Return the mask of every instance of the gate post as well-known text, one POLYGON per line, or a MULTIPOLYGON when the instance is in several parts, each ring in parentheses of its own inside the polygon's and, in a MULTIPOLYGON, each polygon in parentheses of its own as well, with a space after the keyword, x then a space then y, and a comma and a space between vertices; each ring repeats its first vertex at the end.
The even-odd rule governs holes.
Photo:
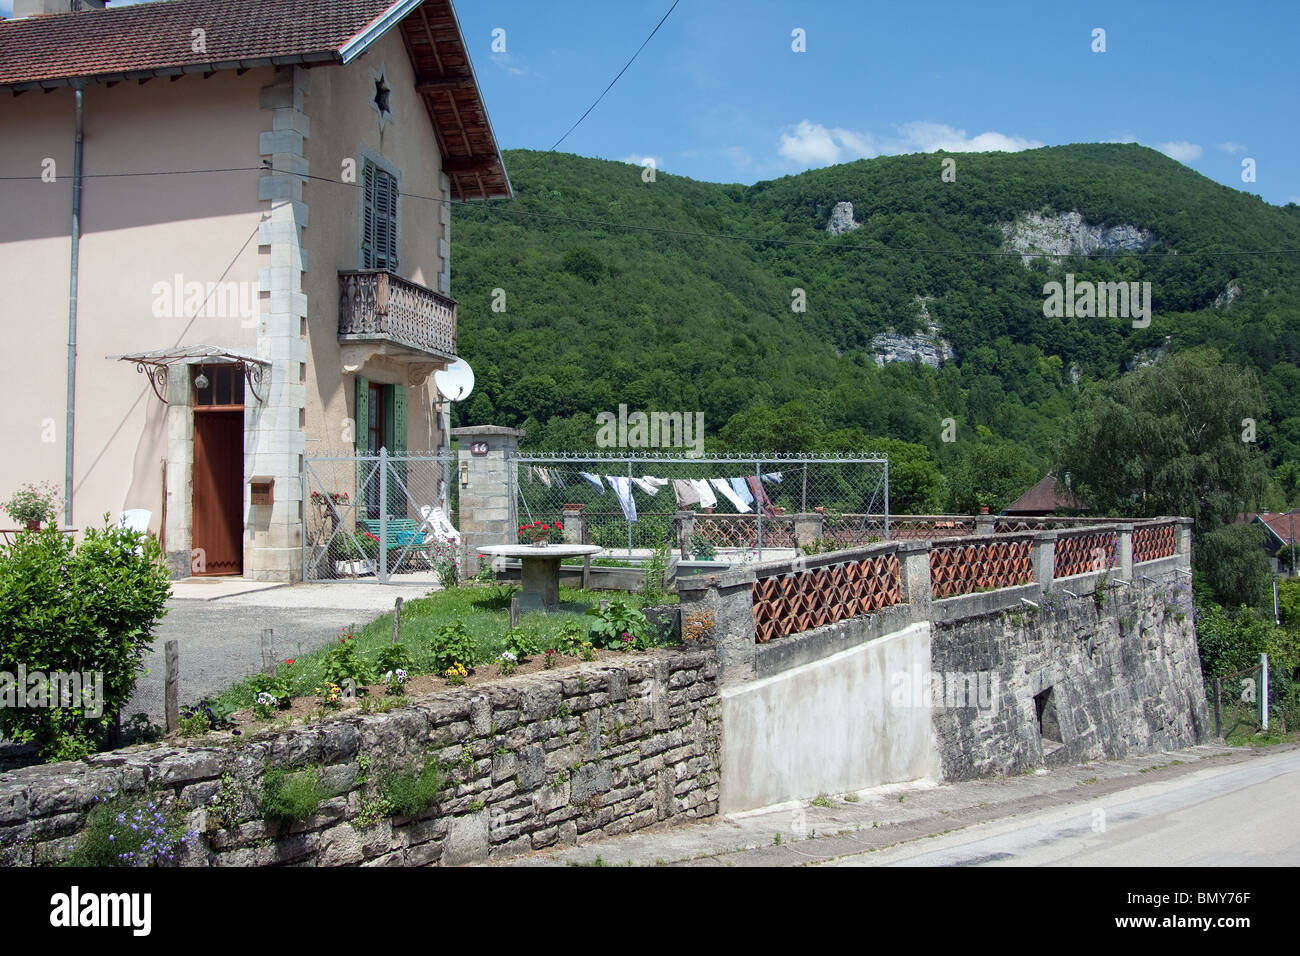
POLYGON ((482 545, 516 544, 518 525, 513 472, 521 431, 503 426, 484 425, 455 428, 451 433, 458 441, 458 469, 454 478, 459 484, 459 528, 465 549, 462 578, 473 577, 479 570, 477 556, 482 545))
POLYGON ((387 475, 388 459, 385 447, 380 447, 379 454, 379 543, 376 568, 376 579, 382 583, 387 583, 388 577, 387 557, 388 547, 387 519, 388 515, 387 490, 387 475))

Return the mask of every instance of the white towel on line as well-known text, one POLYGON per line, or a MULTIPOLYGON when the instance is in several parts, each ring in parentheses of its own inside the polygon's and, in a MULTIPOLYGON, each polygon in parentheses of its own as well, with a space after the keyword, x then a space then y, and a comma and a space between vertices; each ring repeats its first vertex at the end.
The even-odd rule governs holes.
POLYGON ((731 502, 739 513, 749 513, 751 509, 736 493, 726 479, 720 478, 709 479, 714 488, 731 502))

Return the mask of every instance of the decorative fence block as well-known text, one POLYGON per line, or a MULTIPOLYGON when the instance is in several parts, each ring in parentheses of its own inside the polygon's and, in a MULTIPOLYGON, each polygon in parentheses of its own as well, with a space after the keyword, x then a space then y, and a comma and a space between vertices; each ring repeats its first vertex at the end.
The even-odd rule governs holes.
POLYGON ((756 638, 759 643, 874 611, 901 603, 901 581, 900 566, 896 555, 888 555, 760 579, 754 583, 752 596, 756 638))
POLYGON ((1029 583, 1033 580, 1032 559, 1032 541, 1023 540, 933 548, 930 552, 931 589, 935 600, 989 589, 1007 587, 1029 583))
MULTIPOLYGON (((759 543, 757 516, 751 515, 710 515, 700 514, 694 520, 694 534, 701 536, 717 548, 757 548, 759 543)), ((764 548, 792 548, 796 547, 793 518, 787 516, 763 517, 762 528, 762 544, 764 548)))
POLYGON ((1055 547, 1054 578, 1061 578, 1079 574, 1108 570, 1115 565, 1118 534, 1112 531, 1093 531, 1095 532, 1058 537, 1055 547))
POLYGON ((1138 563, 1173 556, 1176 552, 1176 530, 1173 522, 1136 527, 1132 533, 1133 551, 1133 562, 1138 563))

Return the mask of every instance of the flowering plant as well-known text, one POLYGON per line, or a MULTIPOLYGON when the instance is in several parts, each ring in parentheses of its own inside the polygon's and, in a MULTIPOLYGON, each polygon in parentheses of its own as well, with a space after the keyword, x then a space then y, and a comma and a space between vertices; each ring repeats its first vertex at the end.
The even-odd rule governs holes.
POLYGON ((455 663, 454 665, 446 669, 443 673, 444 678, 453 686, 459 686, 464 684, 469 672, 461 663, 455 663))
POLYGON ((322 686, 315 688, 314 692, 320 697, 323 705, 332 709, 337 709, 341 707, 342 703, 342 691, 339 685, 327 680, 322 682, 322 686))
POLYGON ((544 542, 563 543, 563 524, 559 521, 548 523, 536 521, 531 523, 520 525, 519 534, 522 541, 530 541, 534 544, 544 542))
POLYGON ((278 706, 278 701, 276 697, 267 692, 260 692, 257 695, 254 705, 254 711, 257 717, 264 720, 271 717, 273 709, 278 706))
POLYGON ((544 669, 551 669, 555 666, 556 653, 555 649, 549 648, 545 650, 544 659, 544 669))
POLYGON ((503 676, 508 676, 512 674, 518 665, 518 659, 516 655, 507 650, 501 653, 498 659, 498 671, 503 676))
POLYGON ((49 482, 29 483, 20 487, 2 507, 15 521, 24 524, 29 524, 43 521, 53 523, 57 517, 58 490, 49 482))
POLYGON ((388 694, 395 696, 399 696, 405 693, 405 685, 408 679, 407 671, 399 667, 389 672, 387 676, 387 682, 388 694))

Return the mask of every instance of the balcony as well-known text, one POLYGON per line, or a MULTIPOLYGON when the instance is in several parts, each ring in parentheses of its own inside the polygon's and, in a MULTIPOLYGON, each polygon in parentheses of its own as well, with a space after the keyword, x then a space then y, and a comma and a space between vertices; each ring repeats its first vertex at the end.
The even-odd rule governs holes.
POLYGON ((354 371, 373 355, 381 354, 402 363, 419 367, 421 372, 446 366, 456 355, 456 302, 430 289, 383 270, 340 271, 339 339, 344 351, 344 371, 354 371))

